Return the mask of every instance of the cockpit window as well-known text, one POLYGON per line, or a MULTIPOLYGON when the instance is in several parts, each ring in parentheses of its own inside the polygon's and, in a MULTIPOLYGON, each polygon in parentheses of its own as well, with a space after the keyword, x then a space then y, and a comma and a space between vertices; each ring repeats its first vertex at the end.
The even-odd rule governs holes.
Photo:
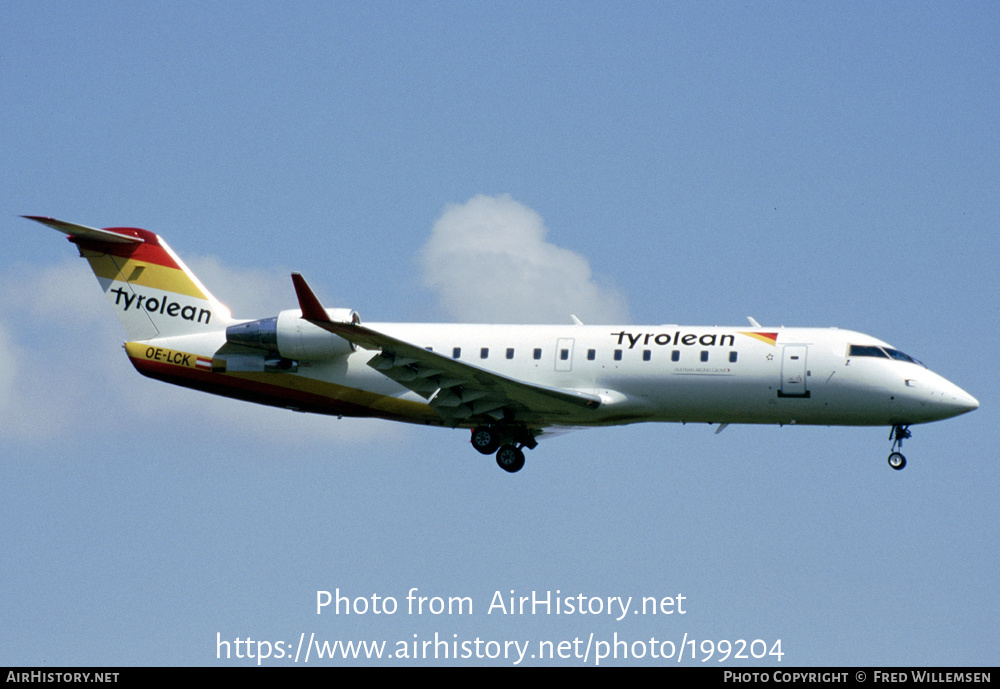
POLYGON ((925 366, 919 361, 898 350, 887 347, 881 347, 869 345, 850 345, 848 357, 864 357, 887 358, 913 363, 921 366, 925 366))
POLYGON ((877 346, 850 345, 849 356, 856 357, 862 357, 860 356, 869 357, 888 358, 888 355, 877 346))
POLYGON ((901 360, 909 362, 923 366, 921 362, 898 350, 892 349, 887 347, 883 349, 888 353, 890 357, 894 359, 901 360))

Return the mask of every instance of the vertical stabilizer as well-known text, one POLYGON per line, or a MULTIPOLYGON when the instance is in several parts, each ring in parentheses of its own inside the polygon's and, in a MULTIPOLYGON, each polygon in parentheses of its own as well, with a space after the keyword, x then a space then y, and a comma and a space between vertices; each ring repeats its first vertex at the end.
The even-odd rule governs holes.
POLYGON ((105 294, 126 331, 127 341, 138 341, 224 329, 233 322, 228 308, 215 299, 180 259, 157 234, 137 228, 117 228, 97 229, 38 216, 23 216, 65 233, 89 262, 105 294))

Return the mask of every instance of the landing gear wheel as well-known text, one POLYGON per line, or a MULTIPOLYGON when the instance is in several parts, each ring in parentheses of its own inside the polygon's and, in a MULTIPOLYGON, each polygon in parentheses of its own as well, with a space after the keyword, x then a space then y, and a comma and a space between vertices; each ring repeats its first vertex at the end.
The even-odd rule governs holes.
POLYGON ((508 472, 513 473, 518 471, 524 466, 525 460, 524 453, 519 449, 513 445, 507 445, 501 446, 496 455, 496 459, 498 466, 508 472))
POLYGON ((494 453, 498 449, 500 441, 498 435, 490 428, 486 426, 480 426, 473 430, 470 441, 474 448, 480 453, 486 455, 494 453))
POLYGON ((910 438, 912 434, 909 430, 909 424, 894 424, 890 433, 890 438, 893 442, 890 454, 888 458, 888 462, 891 468, 898 471, 903 469, 906 465, 906 459, 900 452, 895 451, 901 448, 903 440, 910 438))
POLYGON ((906 459, 900 452, 892 452, 888 458, 888 462, 891 468, 895 470, 902 470, 906 465, 906 459))

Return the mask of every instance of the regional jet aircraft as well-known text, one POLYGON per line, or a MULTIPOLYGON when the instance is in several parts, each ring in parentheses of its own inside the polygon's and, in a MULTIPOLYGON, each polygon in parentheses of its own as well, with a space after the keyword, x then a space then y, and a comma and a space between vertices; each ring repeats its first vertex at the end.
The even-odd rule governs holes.
POLYGON ((539 439, 559 429, 647 422, 717 423, 717 433, 730 424, 788 424, 890 426, 890 467, 901 470, 907 461, 899 451, 911 425, 949 418, 978 408, 978 400, 911 357, 871 336, 835 328, 765 328, 749 317, 750 327, 582 325, 510 325, 362 323, 356 311, 344 308, 325 309, 300 274, 291 275, 299 306, 259 320, 235 320, 156 233, 134 228, 92 228, 43 217, 23 216, 63 232, 89 262, 126 332, 125 350, 136 370, 148 377, 210 393, 303 412, 377 418, 469 430, 474 450, 495 456, 499 467, 514 473, 524 466, 523 448, 535 449, 539 439))

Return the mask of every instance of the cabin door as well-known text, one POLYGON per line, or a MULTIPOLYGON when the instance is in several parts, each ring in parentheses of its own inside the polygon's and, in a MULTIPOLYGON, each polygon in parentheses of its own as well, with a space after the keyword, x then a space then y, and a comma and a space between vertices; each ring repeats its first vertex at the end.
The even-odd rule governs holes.
POLYGON ((807 345, 786 345, 783 349, 782 367, 781 376, 782 374, 780 396, 787 397, 808 397, 809 393, 807 389, 807 345))

